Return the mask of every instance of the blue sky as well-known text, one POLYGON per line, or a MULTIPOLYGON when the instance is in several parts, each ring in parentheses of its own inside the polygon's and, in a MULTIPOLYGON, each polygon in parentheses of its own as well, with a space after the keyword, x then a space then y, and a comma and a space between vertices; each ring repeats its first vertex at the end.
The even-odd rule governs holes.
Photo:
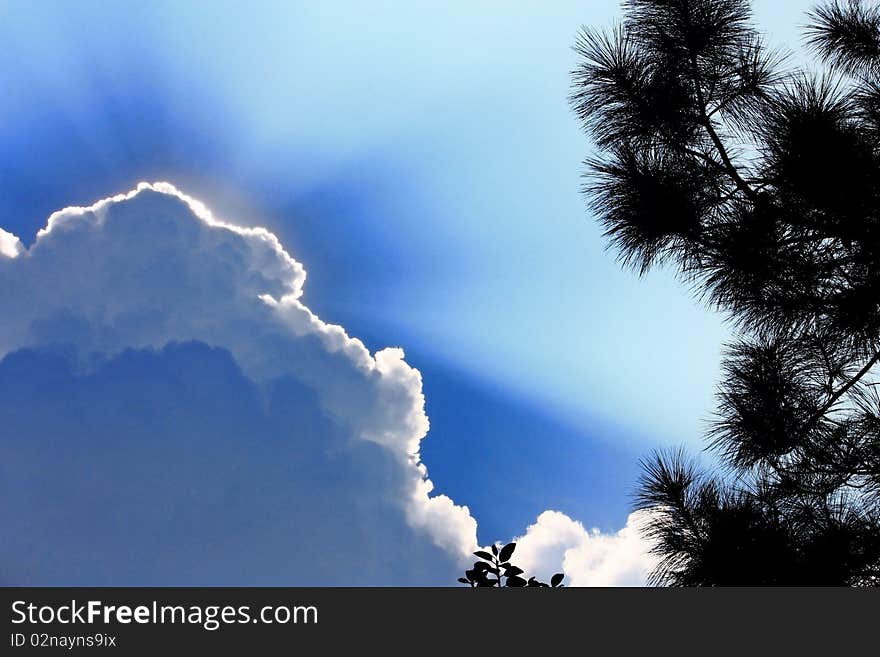
MULTIPOLYGON (((350 2, 196 3, 4 2, 1 31, 5 54, 0 66, 0 225, 29 244, 51 211, 126 191, 142 180, 168 180, 235 223, 268 227, 309 271, 303 301, 324 320, 342 325, 371 349, 402 345, 409 363, 421 371, 432 429, 421 450, 438 490, 469 506, 480 523, 481 541, 515 536, 544 509, 554 508, 608 531, 625 523, 639 456, 657 445, 696 444, 711 408, 721 346, 727 334, 720 317, 696 305, 687 289, 662 270, 641 279, 619 268, 579 195, 581 164, 590 147, 566 104, 573 41, 580 25, 608 25, 620 14, 616 1, 533 3, 350 2)), ((757 2, 756 19, 774 43, 795 45, 804 5, 794 2, 757 2)))

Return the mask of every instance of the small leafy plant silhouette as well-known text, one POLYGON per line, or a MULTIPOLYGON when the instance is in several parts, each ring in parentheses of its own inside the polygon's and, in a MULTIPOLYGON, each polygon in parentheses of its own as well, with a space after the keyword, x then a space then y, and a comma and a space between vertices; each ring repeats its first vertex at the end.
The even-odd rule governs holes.
POLYGON ((525 578, 524 571, 510 562, 517 543, 509 543, 500 549, 495 545, 491 545, 491 553, 481 550, 473 553, 482 561, 475 562, 473 568, 465 571, 465 576, 458 579, 460 583, 465 584, 473 588, 492 587, 547 587, 558 588, 563 587, 564 573, 557 573, 553 575, 549 584, 539 581, 534 577, 525 578))

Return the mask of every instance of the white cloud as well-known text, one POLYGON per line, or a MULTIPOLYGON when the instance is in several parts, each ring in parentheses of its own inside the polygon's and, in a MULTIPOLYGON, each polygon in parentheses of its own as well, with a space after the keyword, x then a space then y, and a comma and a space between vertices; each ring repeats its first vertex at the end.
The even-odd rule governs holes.
POLYGON ((639 528, 648 518, 648 512, 642 511, 630 514, 625 527, 614 534, 602 533, 598 529, 588 530, 579 522, 558 511, 544 511, 537 519, 536 523, 528 527, 524 536, 518 539, 514 561, 528 573, 534 573, 540 579, 549 580, 553 573, 563 571, 566 575, 566 584, 573 586, 639 586, 645 584, 649 573, 656 564, 656 558, 649 553, 649 545, 639 534, 639 528))
POLYGON ((4 256, 8 258, 14 258, 18 256, 24 248, 18 237, 0 228, 0 256, 4 256))
MULTIPOLYGON (((477 524, 467 508, 442 495, 431 496, 433 485, 418 453, 429 427, 420 373, 405 362, 403 349, 389 348, 371 354, 360 340, 350 337, 342 327, 323 322, 300 301, 307 273, 271 233, 261 228, 244 228, 217 220, 203 204, 165 183, 141 184, 134 190, 85 207, 72 207, 54 213, 29 250, 23 248, 18 238, 0 229, 0 290, 0 357, 22 349, 70 343, 85 357, 96 351, 112 358, 128 349, 161 349, 167 345, 194 340, 227 350, 247 377, 258 384, 289 378, 313 392, 323 412, 358 439, 382 447, 396 467, 394 492, 402 517, 463 565, 477 545, 477 524)), ((542 575, 564 569, 573 585, 640 583, 650 562, 636 533, 636 516, 618 533, 610 535, 586 531, 582 525, 557 512, 547 511, 526 532, 516 553, 521 565, 542 575)))
MULTIPOLYGON (((428 431, 420 373, 405 363, 403 349, 390 348, 371 355, 361 341, 348 336, 342 327, 324 323, 300 302, 306 271, 283 248, 275 236, 261 228, 242 228, 216 220, 203 204, 165 183, 141 184, 137 189, 84 207, 73 207, 54 213, 25 256, 0 263, 9 292, 0 302, 5 320, 0 327, 0 353, 57 341, 73 342, 85 350, 114 354, 126 348, 161 347, 173 341, 197 340, 228 349, 242 368, 253 380, 262 381, 290 375, 316 391, 323 409, 362 438, 385 447, 398 462, 410 485, 403 506, 408 517, 442 545, 463 557, 476 546, 476 523, 465 508, 442 496, 430 497, 431 484, 419 459, 419 444, 428 431), (71 332, 69 319, 72 314, 85 330, 71 332)), ((13 248, 17 242, 10 235, 2 243, 13 248)))

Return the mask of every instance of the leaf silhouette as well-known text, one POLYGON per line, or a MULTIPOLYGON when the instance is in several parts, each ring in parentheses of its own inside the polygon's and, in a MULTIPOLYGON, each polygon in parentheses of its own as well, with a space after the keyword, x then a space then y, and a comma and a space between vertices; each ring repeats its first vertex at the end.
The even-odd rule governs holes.
POLYGON ((564 573, 557 573, 552 576, 551 581, 551 587, 558 587, 561 583, 564 578, 564 573))
POLYGON ((478 557, 487 561, 493 561, 493 556, 490 554, 484 551, 477 551, 473 553, 473 554, 478 557))
POLYGON ((507 562, 511 557, 515 549, 516 543, 509 543, 501 549, 499 556, 499 560, 502 562, 507 562))

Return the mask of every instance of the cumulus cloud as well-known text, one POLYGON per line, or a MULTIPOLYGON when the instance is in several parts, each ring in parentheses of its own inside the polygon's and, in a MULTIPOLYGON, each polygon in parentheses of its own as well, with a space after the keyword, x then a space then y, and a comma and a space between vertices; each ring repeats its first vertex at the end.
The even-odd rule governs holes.
POLYGON ((16 236, 0 228, 0 255, 9 258, 13 258, 19 255, 23 249, 20 239, 16 236))
POLYGON ((386 447, 411 477, 406 505, 407 513, 440 541, 464 554, 476 545, 476 526, 466 509, 441 496, 431 497, 425 467, 419 467, 418 446, 428 430, 419 372, 407 365, 401 349, 387 349, 371 355, 361 341, 349 337, 342 327, 324 323, 299 301, 305 279, 304 267, 287 254, 275 236, 261 228, 243 228, 217 221, 203 204, 166 183, 140 184, 136 190, 84 207, 72 207, 53 214, 26 256, 3 264, 8 293, 2 299, 5 320, 0 328, 0 352, 57 341, 73 342, 86 350, 115 354, 127 347, 161 347, 172 341, 196 340, 228 349, 247 374, 258 382, 291 374, 316 391, 324 409, 363 438, 386 447), (312 336, 318 344, 303 339, 312 336))
POLYGON ((606 534, 596 529, 588 530, 579 522, 558 511, 544 511, 518 540, 516 555, 518 563, 528 572, 534 573, 541 579, 549 580, 553 573, 561 571, 566 574, 566 583, 571 586, 640 586, 646 583, 648 575, 656 564, 656 558, 649 553, 649 544, 640 536, 639 529, 649 517, 649 512, 641 511, 630 514, 625 527, 616 533, 606 534))
MULTIPOLYGON (((341 327, 323 322, 300 301, 307 273, 271 233, 261 228, 246 228, 220 221, 201 203, 166 183, 141 184, 135 190, 83 207, 70 207, 53 214, 27 250, 15 236, 0 229, 0 358, 31 352, 44 369, 54 362, 43 350, 64 344, 67 351, 55 385, 78 386, 76 377, 114 376, 121 366, 134 367, 139 379, 156 368, 185 389, 195 385, 186 374, 169 374, 164 364, 169 345, 196 343, 227 353, 244 377, 230 394, 238 404, 253 383, 266 406, 267 389, 279 407, 239 409, 234 417, 257 436, 265 438, 265 487, 237 498, 257 507, 283 494, 284 483, 299 475, 275 468, 275 462, 293 456, 267 438, 280 432, 309 457, 312 470, 323 470, 333 460, 328 451, 345 454, 350 479, 361 449, 371 444, 383 454, 356 487, 344 486, 335 475, 312 479, 299 493, 317 500, 343 489, 346 496, 335 503, 351 509, 395 506, 412 530, 427 537, 459 566, 477 546, 477 524, 467 508, 442 495, 432 495, 433 485, 420 458, 420 443, 429 430, 420 373, 407 364, 402 348, 386 348, 373 354, 341 327), (281 393, 287 381, 294 398, 310 400, 321 416, 310 419, 308 404, 291 407, 281 393), (315 427, 325 421, 335 429, 314 430, 304 440, 300 425, 315 427), (328 431, 340 434, 317 452, 328 431), (291 425, 277 425, 278 416, 290 417, 291 425), (154 354, 156 361, 132 353, 154 354)), ((565 569, 574 585, 633 583, 645 574, 633 516, 622 531, 605 537, 555 512, 544 512, 521 539, 519 558, 536 571, 565 569)), ((20 418, 16 435, 6 432, 2 446, 8 467, 6 485, 39 487, 39 477, 20 478, 48 458, 59 459, 57 451, 40 441, 27 421, 20 418)), ((38 378, 32 395, 51 407, 33 406, 34 413, 82 418, 87 411, 51 405, 52 384, 38 378)), ((97 379, 88 384, 118 405, 120 396, 166 399, 162 395, 132 387, 117 377, 117 396, 97 379)), ((22 541, 40 541, 39 512, 22 541)), ((194 451, 175 483, 186 482, 186 470, 202 467, 194 451)), ((162 532, 164 519, 144 507, 144 517, 162 532)), ((26 521, 7 509, 6 527, 26 521)), ((310 520, 331 526, 332 511, 310 520)), ((174 424, 161 430, 187 440, 174 424)), ((192 402, 202 414, 212 412, 198 398, 192 402)), ((345 523, 356 525, 365 519, 343 514, 345 523)), ((15 369, 23 361, 7 358, 2 365, 15 369)), ((79 491, 83 480, 70 479, 70 491, 79 491)), ((215 467, 234 470, 232 461, 221 461, 215 467)), ((88 429, 110 441, 97 424, 88 429)), ((8 403, 15 385, 1 391, 8 403)), ((338 563, 357 554, 340 551, 338 563)), ((185 350, 177 358, 203 358, 185 350)), ((296 542, 290 532, 274 540, 296 542)), ((200 449, 209 448, 208 436, 201 436, 200 449)), ((232 399, 215 399, 214 404, 234 404, 232 399)), ((67 461, 77 461, 83 455, 67 454, 67 461)), ((46 425, 43 434, 59 429, 46 425)), ((117 477, 111 485, 127 485, 117 477)), ((162 458, 176 458, 170 450, 162 458)), ((223 360, 215 354, 206 360, 223 360)))

